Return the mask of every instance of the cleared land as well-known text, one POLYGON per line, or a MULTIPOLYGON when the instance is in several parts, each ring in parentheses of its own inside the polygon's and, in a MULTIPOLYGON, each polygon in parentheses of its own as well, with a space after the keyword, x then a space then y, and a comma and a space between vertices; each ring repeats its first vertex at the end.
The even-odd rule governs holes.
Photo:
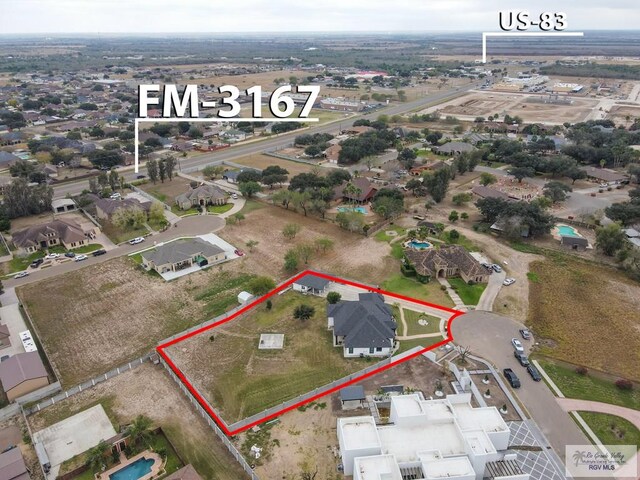
POLYGON ((172 206, 174 202, 175 197, 190 190, 190 181, 184 178, 175 176, 171 181, 167 180, 163 183, 158 181, 156 184, 149 182, 139 185, 140 188, 153 196, 162 202, 172 206))
POLYGON ((167 353, 192 383, 220 413, 226 422, 231 423, 259 412, 364 368, 375 360, 345 359, 342 354, 342 348, 333 347, 331 333, 327 330, 326 309, 327 301, 323 298, 304 295, 290 291, 280 296, 272 297, 272 309, 268 309, 263 302, 249 312, 229 322, 178 343, 168 348, 167 353), (284 348, 280 350, 258 350, 260 333, 284 333, 284 348), (294 308, 303 304, 311 306, 316 310, 310 319, 304 321, 293 318, 294 308))
POLYGON ((640 363, 640 287, 620 273, 612 269, 577 260, 567 255, 558 255, 556 258, 531 263, 530 268, 536 279, 530 286, 530 294, 528 324, 532 328, 541 344, 538 352, 544 355, 635 380, 640 380, 640 371, 637 367, 640 363))
POLYGON ((237 296, 252 276, 242 271, 242 261, 236 261, 195 273, 172 282, 165 282, 157 276, 146 273, 129 258, 123 257, 17 288, 17 294, 30 315, 38 336, 63 386, 67 388, 121 365, 150 351, 161 340, 220 314, 237 304, 237 296))
POLYGON ((122 374, 81 393, 59 402, 27 418, 33 431, 38 431, 74 414, 100 403, 116 428, 129 424, 137 415, 142 414, 152 419, 155 425, 161 426, 165 434, 185 463, 191 463, 203 478, 211 480, 234 480, 247 478, 242 469, 202 418, 196 412, 191 404, 162 367, 146 364, 122 374))
POLYGON ((613 120, 616 125, 623 125, 626 127, 630 126, 634 121, 635 119, 640 118, 640 106, 632 106, 614 105, 610 110, 605 118, 613 120))

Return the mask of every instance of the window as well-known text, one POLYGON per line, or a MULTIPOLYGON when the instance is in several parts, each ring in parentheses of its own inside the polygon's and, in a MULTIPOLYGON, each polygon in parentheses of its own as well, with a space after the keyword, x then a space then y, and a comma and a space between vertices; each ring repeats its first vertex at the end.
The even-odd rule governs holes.
POLYGON ((353 354, 354 353, 354 349, 352 348, 348 348, 348 352, 349 354, 353 354))
POLYGON ((370 347, 369 350, 369 354, 373 354, 375 350, 374 347, 370 347))
POLYGON ((376 350, 376 352, 382 352, 382 347, 377 347, 376 350))

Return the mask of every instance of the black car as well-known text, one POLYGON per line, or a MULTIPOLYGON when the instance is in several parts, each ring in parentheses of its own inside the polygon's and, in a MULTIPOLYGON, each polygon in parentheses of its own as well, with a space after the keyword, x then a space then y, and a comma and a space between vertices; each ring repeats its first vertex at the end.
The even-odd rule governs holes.
POLYGON ((538 382, 542 380, 542 378, 539 372, 535 366, 531 364, 527 365, 527 370, 530 375, 534 381, 538 382))
POLYGON ((520 381, 516 374, 513 371, 513 370, 509 368, 504 368, 503 373, 505 377, 508 381, 512 388, 518 388, 521 386, 520 381))
POLYGON ((94 257, 102 255, 107 253, 106 250, 102 249, 101 249, 94 251, 92 254, 94 257))
POLYGON ((137 177, 135 178, 140 179, 145 179, 146 177, 146 175, 140 174, 142 175, 137 175, 137 177))
POLYGON ((39 258, 35 260, 30 264, 31 269, 32 268, 36 268, 40 266, 44 261, 42 258, 39 258))
POLYGON ((68 258, 73 258, 75 257, 75 253, 73 252, 67 252, 63 255, 68 258))
POLYGON ((514 356, 523 367, 528 367, 530 364, 527 357, 523 354, 516 351, 514 351, 514 356))

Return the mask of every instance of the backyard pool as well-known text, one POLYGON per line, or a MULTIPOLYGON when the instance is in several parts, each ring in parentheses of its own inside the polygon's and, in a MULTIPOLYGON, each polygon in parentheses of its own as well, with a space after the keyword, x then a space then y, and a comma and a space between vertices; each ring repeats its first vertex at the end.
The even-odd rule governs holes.
POLYGON ((428 242, 424 241, 412 240, 405 244, 406 247, 415 249, 416 250, 422 250, 430 248, 432 245, 428 242))
POLYGON ((338 212, 349 212, 354 211, 363 214, 367 214, 367 208, 365 207, 360 206, 356 207, 339 207, 337 208, 338 212))
POLYGON ((117 471, 109 476, 110 480, 138 480, 151 472, 151 468, 154 463, 154 459, 148 459, 143 457, 117 471))
POLYGON ((556 227, 560 236, 571 237, 581 237, 581 236, 576 229, 570 226, 566 225, 556 225, 556 227))

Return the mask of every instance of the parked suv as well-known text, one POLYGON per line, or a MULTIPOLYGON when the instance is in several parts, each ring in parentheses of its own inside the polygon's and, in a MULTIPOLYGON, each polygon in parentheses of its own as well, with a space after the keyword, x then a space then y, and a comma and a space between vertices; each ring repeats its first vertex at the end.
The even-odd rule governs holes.
POLYGON ((93 252, 92 253, 93 256, 99 256, 107 253, 106 250, 102 249, 100 249, 93 252))
POLYGON ((505 377, 508 381, 512 388, 518 388, 521 386, 520 381, 516 374, 513 371, 513 370, 509 368, 504 368, 503 373, 505 377))
POLYGON ((44 261, 44 259, 43 258, 39 258, 35 260, 30 264, 31 269, 32 268, 38 268, 44 261))
POLYGON ((530 364, 527 357, 523 354, 516 351, 514 351, 514 356, 523 367, 527 367, 530 364))
POLYGON ((538 370, 534 365, 530 364, 527 366, 527 370, 530 375, 534 381, 539 382, 542 378, 538 370))

